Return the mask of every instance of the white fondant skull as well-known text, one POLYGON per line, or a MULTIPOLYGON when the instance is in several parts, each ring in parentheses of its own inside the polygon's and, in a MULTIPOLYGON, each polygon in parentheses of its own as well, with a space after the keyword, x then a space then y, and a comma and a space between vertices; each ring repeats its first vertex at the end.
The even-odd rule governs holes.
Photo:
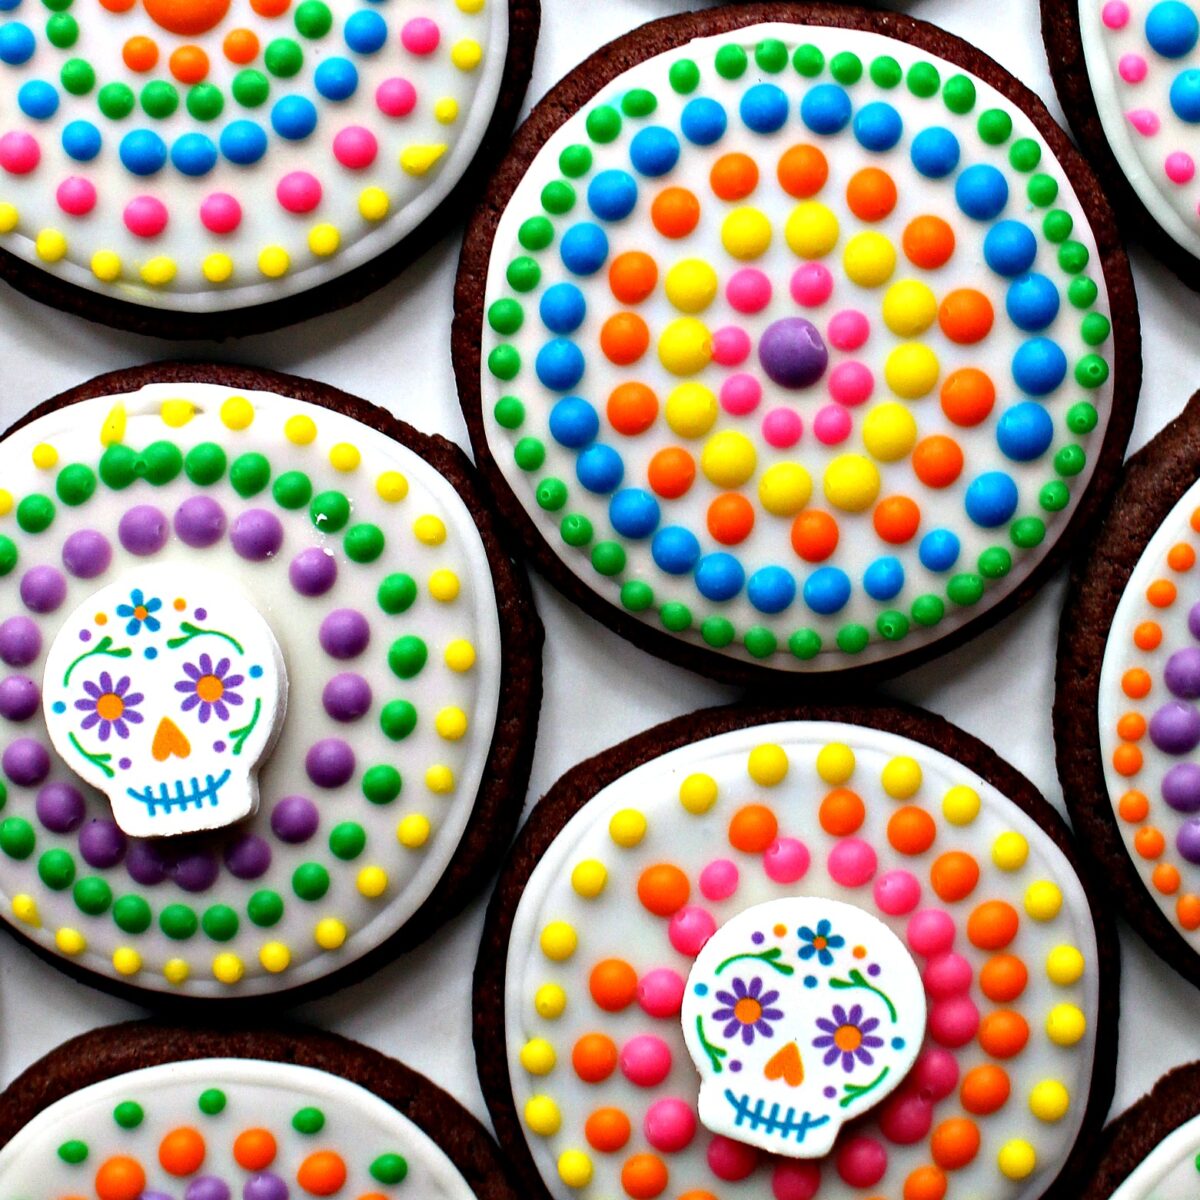
POLYGON ((70 614, 56 636, 46 662, 42 701, 49 734, 60 756, 81 778, 108 795, 118 826, 131 837, 176 835, 227 826, 255 812, 258 802, 257 769, 276 739, 286 705, 287 679, 281 652, 266 621, 231 580, 217 574, 160 566, 134 572, 92 594, 70 614))
POLYGON ((927 1005, 919 972, 903 944, 881 921, 853 905, 811 897, 792 897, 753 906, 732 918, 706 943, 689 974, 682 1010, 684 1039, 701 1076, 699 1118, 709 1130, 779 1155, 807 1159, 828 1154, 843 1123, 859 1116, 894 1090, 912 1067, 924 1035, 927 1005))

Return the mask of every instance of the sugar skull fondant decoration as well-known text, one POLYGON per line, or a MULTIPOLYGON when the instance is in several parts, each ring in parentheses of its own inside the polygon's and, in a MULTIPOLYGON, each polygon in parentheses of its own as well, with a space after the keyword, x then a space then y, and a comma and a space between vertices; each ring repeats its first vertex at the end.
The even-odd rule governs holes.
POLYGON ((268 624, 235 584, 223 575, 170 568, 148 568, 125 576, 89 596, 63 623, 47 658, 43 689, 44 712, 49 734, 60 756, 79 776, 109 797, 117 824, 131 838, 178 835, 227 826, 252 814, 258 806, 257 770, 276 739, 286 707, 287 679, 282 653, 268 624))
POLYGON ((849 904, 809 897, 792 897, 754 906, 731 918, 705 945, 689 974, 681 1013, 686 1044, 702 1078, 698 1115, 708 1130, 776 1154, 797 1158, 814 1158, 828 1154, 842 1125, 880 1102, 902 1082, 917 1057, 925 1033, 926 1006, 920 973, 903 944, 880 920, 849 904))

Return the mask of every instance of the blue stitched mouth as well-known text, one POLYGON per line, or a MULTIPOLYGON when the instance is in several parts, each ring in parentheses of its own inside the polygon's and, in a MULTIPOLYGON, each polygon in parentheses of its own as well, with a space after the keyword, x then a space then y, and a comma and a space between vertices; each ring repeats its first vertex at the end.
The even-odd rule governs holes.
POLYGON ((231 776, 231 771, 227 768, 220 776, 206 775, 203 780, 195 776, 188 781, 178 780, 172 785, 162 783, 141 789, 127 788, 127 795, 146 806, 148 817, 190 808, 201 809, 207 805, 214 808, 219 803, 218 793, 231 776))
POLYGON ((785 1141, 792 1137, 799 1144, 803 1143, 809 1131, 828 1123, 830 1119, 828 1114, 815 1119, 807 1109, 799 1113, 791 1106, 781 1112, 782 1105, 774 1102, 767 1110, 765 1102, 761 1097, 753 1101, 747 1093, 739 1096, 727 1088, 723 1094, 735 1111, 734 1125, 739 1128, 744 1126, 754 1131, 761 1131, 776 1136, 785 1141))

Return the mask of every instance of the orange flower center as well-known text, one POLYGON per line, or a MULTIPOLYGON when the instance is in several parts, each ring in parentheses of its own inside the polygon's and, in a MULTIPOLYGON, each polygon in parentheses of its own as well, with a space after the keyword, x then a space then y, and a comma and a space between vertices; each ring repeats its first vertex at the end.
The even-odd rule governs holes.
POLYGON ((839 1027, 834 1034, 834 1042, 838 1049, 844 1052, 852 1052, 858 1049, 862 1041, 862 1034, 856 1026, 847 1024, 839 1027))
POLYGON ((826 937, 818 936, 813 939, 812 945, 818 951, 827 948, 828 943, 826 937))
POLYGON ((139 620, 144 621, 149 616, 148 609, 143 605, 139 605, 134 608, 134 617, 139 620))
POLYGON ((744 997, 737 1002, 734 1011, 735 1018, 744 1025, 754 1025, 762 1016, 762 1006, 759 1001, 749 997, 744 997))
POLYGON ((218 677, 210 674, 200 678, 196 685, 196 691, 201 700, 207 703, 214 703, 220 700, 224 693, 224 685, 218 677))
POLYGON ((117 695, 113 693, 108 693, 101 696, 96 703, 96 713, 107 722, 115 721, 122 716, 125 708, 124 701, 117 695))

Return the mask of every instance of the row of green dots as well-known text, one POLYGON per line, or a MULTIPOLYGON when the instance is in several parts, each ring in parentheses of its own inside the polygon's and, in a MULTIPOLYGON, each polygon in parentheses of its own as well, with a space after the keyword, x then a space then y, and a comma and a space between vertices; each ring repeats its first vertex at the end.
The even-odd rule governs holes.
POLYGON ((293 1116, 291 1124, 294 1129, 302 1135, 311 1136, 320 1132, 324 1127, 326 1119, 324 1113, 316 1107, 306 1106, 298 1110, 293 1116))
POLYGON ((52 45, 59 49, 68 49, 76 43, 79 37, 80 29, 78 21, 68 13, 60 12, 52 15, 46 22, 45 31, 47 39, 52 45))

